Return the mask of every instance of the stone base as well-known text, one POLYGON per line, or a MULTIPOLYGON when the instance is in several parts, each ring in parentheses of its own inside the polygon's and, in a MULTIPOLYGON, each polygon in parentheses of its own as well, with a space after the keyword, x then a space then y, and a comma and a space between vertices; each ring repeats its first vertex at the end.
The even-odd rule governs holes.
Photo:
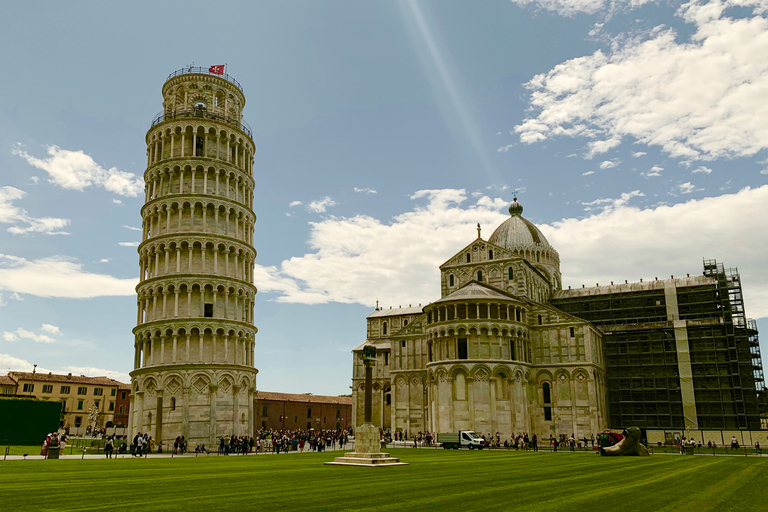
POLYGON ((379 453, 381 450, 381 441, 379 429, 375 426, 369 423, 358 426, 355 432, 355 438, 354 445, 355 453, 365 454, 366 453, 379 453))
POLYGON ((367 467, 378 467, 404 465, 408 465, 408 463, 400 462, 399 458, 389 457, 389 453, 368 453, 348 452, 342 457, 336 457, 333 462, 325 462, 326 465, 364 466, 367 467))

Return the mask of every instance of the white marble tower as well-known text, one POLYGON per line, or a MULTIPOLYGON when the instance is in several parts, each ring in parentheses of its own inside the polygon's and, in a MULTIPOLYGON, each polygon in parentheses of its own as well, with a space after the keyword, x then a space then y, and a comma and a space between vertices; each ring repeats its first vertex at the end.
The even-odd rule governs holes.
POLYGON ((130 436, 145 432, 166 445, 183 434, 192 449, 197 443, 213 446, 220 435, 253 435, 256 376, 254 365, 254 338, 257 330, 253 323, 253 307, 256 290, 253 284, 253 264, 256 254, 253 244, 253 164, 254 144, 250 128, 241 120, 245 97, 239 83, 228 75, 211 74, 207 68, 184 68, 171 74, 163 86, 163 111, 155 117, 146 135, 147 157, 145 204, 141 210, 143 234, 139 249, 140 281, 137 287, 138 305, 134 361, 129 428, 130 436))

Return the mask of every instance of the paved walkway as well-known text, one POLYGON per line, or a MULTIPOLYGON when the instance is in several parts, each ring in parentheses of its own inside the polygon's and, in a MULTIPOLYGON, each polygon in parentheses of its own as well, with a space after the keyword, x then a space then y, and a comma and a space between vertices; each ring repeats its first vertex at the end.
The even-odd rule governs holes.
MULTIPOLYGON (((168 453, 150 453, 145 457, 150 459, 165 458, 186 458, 226 456, 218 454, 218 448, 214 451, 206 453, 187 452, 183 455, 168 453)), ((70 455, 70 447, 65 447, 66 454, 60 455, 59 459, 68 459, 75 460, 88 459, 90 460, 95 459, 108 460, 104 453, 96 454, 82 454, 82 448, 74 447, 70 455)), ((313 453, 306 443, 304 451, 291 451, 278 454, 271 451, 257 453, 253 451, 245 456, 286 455, 308 453, 313 453)), ((42 460, 46 458, 38 454, 29 454, 26 458, 22 455, 9 455, 3 458, 0 451, 0 461, 5 460, 42 460)), ((335 449, 327 448, 324 452, 348 452, 354 450, 354 442, 350 441, 345 446, 343 450, 337 446, 335 449)), ((120 454, 114 453, 113 458, 125 459, 138 458, 140 457, 132 457, 130 453, 120 454)), ((229 456, 233 457, 242 456, 242 454, 231 453, 229 456)), ((4 448, 0 446, 0 450, 4 448)))

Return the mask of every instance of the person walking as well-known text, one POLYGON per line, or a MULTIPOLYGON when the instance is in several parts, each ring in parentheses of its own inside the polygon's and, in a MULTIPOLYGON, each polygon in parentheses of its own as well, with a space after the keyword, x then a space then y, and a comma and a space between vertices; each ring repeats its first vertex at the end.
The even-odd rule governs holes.
POLYGON ((112 438, 111 436, 106 439, 105 444, 105 452, 106 458, 112 458, 112 454, 114 447, 114 443, 112 438))

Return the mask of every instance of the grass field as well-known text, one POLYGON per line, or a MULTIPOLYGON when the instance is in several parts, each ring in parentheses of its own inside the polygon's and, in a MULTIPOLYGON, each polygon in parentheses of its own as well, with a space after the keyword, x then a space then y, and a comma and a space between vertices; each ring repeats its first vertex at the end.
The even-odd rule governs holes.
POLYGON ((394 449, 389 452, 411 465, 386 468, 323 466, 334 457, 332 453, 255 456, 97 460, 0 461, 0 500, 3 510, 13 511, 164 510, 262 510, 278 512, 297 510, 337 511, 348 510, 404 511, 411 510, 519 510, 548 512, 564 510, 609 511, 768 511, 768 458, 657 455, 650 457, 604 457, 581 453, 487 452, 394 449))

